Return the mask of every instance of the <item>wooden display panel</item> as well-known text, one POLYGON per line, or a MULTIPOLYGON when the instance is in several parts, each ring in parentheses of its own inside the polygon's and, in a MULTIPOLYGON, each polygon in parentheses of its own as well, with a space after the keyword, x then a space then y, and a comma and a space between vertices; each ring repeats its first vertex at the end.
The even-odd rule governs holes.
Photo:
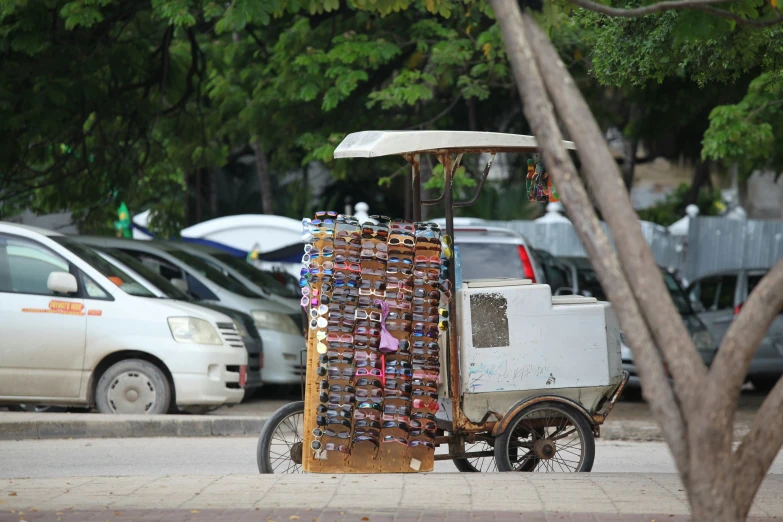
POLYGON ((319 403, 319 383, 322 378, 316 374, 318 363, 318 354, 315 348, 315 336, 311 333, 308 339, 307 368, 305 394, 303 465, 303 471, 317 473, 401 473, 425 471, 432 471, 434 467, 434 452, 430 449, 423 447, 410 448, 396 443, 384 443, 377 452, 372 444, 355 445, 347 459, 345 454, 335 451, 325 453, 329 457, 325 460, 316 459, 310 445, 314 438, 312 432, 316 427, 316 409, 319 403))

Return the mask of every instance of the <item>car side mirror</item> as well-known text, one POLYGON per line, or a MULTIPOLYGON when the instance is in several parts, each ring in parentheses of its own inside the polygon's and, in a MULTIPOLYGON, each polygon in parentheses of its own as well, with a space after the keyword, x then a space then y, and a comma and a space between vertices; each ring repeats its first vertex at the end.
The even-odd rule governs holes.
POLYGON ((570 287, 561 287, 556 290, 555 294, 556 296, 567 295, 574 295, 574 290, 570 287))
POLYGON ((67 272, 55 271, 49 274, 47 282, 47 288, 51 291, 56 293, 67 294, 78 292, 78 285, 75 276, 67 272))
POLYGON ((174 287, 186 293, 189 291, 188 285, 186 281, 184 279, 178 278, 173 278, 169 281, 174 287))

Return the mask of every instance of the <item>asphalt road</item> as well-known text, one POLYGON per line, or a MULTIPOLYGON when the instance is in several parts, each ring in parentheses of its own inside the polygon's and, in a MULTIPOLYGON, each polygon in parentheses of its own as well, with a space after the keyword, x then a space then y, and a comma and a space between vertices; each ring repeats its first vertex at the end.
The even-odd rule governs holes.
MULTIPOLYGON (((104 476, 186 475, 215 475, 256 473, 256 437, 213 438, 157 438, 6 441, 0 442, 0 478, 104 476)), ((596 444, 596 456, 593 471, 600 472, 669 473, 677 472, 665 444, 653 442, 623 442, 603 441, 599 439, 596 444)), ((436 463, 436 472, 457 472, 450 460, 436 463)), ((771 473, 783 473, 783 454, 778 457, 772 468, 771 473)))

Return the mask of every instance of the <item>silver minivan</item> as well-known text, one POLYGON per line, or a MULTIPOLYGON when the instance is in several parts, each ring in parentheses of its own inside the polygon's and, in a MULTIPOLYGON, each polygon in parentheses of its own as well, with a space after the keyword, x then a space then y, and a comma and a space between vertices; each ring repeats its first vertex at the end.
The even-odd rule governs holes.
POLYGON ((201 258, 183 250, 171 242, 159 241, 142 241, 102 237, 78 236, 79 241, 96 247, 117 249, 133 256, 146 266, 167 279, 175 286, 183 290, 196 299, 216 303, 249 314, 253 319, 262 338, 264 349, 264 366, 263 379, 265 384, 293 385, 299 384, 305 369, 300 360, 301 352, 306 349, 302 326, 301 310, 282 303, 271 301, 223 274, 201 258))
MULTIPOLYGON (((690 284, 687 290, 691 302, 710 331, 716 343, 720 344, 734 318, 752 291, 769 270, 766 268, 759 268, 721 272, 701 277, 690 284)), ((748 379, 759 391, 767 391, 771 389, 783 373, 783 312, 776 317, 759 346, 748 371, 748 379)))
POLYGON ((228 276, 255 292, 275 302, 279 302, 296 309, 300 306, 301 295, 280 282, 270 273, 256 268, 243 259, 213 247, 183 242, 174 242, 173 244, 185 251, 199 257, 228 276))

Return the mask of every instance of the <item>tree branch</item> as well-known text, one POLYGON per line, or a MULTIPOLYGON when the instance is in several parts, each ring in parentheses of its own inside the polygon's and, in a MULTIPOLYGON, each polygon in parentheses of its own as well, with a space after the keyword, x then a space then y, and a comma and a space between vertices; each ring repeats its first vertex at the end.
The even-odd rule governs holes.
POLYGON ((704 408, 724 418, 718 422, 731 426, 740 389, 745 380, 747 371, 759 345, 772 323, 783 308, 783 260, 780 260, 760 282, 753 291, 737 316, 728 329, 710 369, 708 382, 704 392, 705 400, 704 408))
MULTIPOLYGON (((588 253, 603 286, 613 303, 623 329, 631 341, 639 370, 643 373, 645 396, 649 399, 655 416, 660 425, 683 477, 687 477, 688 450, 684 424, 658 354, 625 275, 608 238, 600 224, 584 186, 577 174, 576 169, 562 142, 562 137, 534 55, 543 51, 540 46, 535 46, 536 54, 532 51, 527 30, 516 0, 489 0, 501 30, 522 102, 525 115, 538 141, 546 165, 557 185, 561 197, 571 216, 578 235, 588 253)), ((565 71, 558 81, 570 81, 570 75, 565 71)), ((555 60, 559 63, 555 52, 555 60)))
POLYGON ((752 504, 753 499, 771 464, 783 444, 783 431, 781 427, 783 423, 783 379, 780 379, 768 395, 757 412, 750 430, 731 457, 734 475, 742 476, 743 480, 737 481, 732 492, 742 515, 739 519, 746 518, 752 504))
MULTIPOLYGON (((610 153, 604 137, 591 111, 549 40, 530 15, 524 17, 526 31, 536 51, 533 57, 537 62, 557 110, 576 145, 583 167, 603 216, 609 226, 622 263, 622 269, 629 281, 633 281, 633 294, 673 375, 677 395, 690 411, 698 411, 701 397, 700 386, 706 377, 707 370, 697 351, 664 283, 651 251, 640 230, 638 218, 632 207, 616 162, 610 153)), ((611 283, 601 278, 602 285, 611 283)), ((611 299, 617 307, 623 306, 611 299)))
POLYGON ((764 27, 773 25, 783 22, 783 16, 779 16, 772 19, 762 20, 755 20, 742 17, 732 12, 712 7, 713 4, 726 3, 727 0, 669 0, 656 3, 643 7, 627 9, 623 8, 618 8, 596 3, 590 0, 568 0, 574 4, 588 10, 615 17, 639 17, 670 10, 695 9, 717 16, 729 19, 741 24, 757 27, 764 27))
POLYGON ((429 120, 417 124, 412 126, 403 130, 421 129, 425 128, 434 123, 444 116, 448 114, 457 104, 462 98, 462 94, 457 95, 449 106, 439 113, 434 117, 429 120))

